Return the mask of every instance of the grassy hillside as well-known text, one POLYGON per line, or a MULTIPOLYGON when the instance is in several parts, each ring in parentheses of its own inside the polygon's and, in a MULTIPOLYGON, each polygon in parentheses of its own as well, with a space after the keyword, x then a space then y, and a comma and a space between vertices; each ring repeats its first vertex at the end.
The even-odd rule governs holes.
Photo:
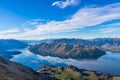
POLYGON ((40 73, 44 75, 49 76, 60 79, 61 80, 120 80, 120 77, 111 75, 109 74, 105 74, 100 72, 90 71, 82 69, 79 69, 73 66, 61 67, 57 67, 47 65, 43 66, 40 70, 37 71, 40 73))

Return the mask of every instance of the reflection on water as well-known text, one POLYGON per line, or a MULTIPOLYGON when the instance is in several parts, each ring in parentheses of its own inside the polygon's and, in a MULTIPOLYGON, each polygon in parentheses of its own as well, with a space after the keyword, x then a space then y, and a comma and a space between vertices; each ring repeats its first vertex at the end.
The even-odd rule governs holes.
POLYGON ((120 75, 120 63, 119 65, 120 59, 120 53, 116 54, 118 53, 113 53, 107 52, 107 54, 101 57, 97 60, 83 60, 67 59, 63 59, 56 57, 45 56, 35 55, 26 49, 23 49, 22 52, 22 54, 16 55, 10 60, 12 61, 19 62, 34 69, 39 69, 42 65, 47 64, 51 64, 56 66, 60 66, 71 65, 75 66, 81 69, 86 69, 90 70, 103 72, 111 74, 120 75))

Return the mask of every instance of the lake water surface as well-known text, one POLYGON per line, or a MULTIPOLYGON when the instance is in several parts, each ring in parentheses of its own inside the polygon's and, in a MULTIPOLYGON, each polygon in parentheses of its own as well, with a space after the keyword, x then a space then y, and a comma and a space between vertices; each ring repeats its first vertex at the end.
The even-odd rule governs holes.
POLYGON ((83 60, 67 59, 63 59, 56 57, 44 56, 36 55, 32 53, 28 50, 26 49, 24 49, 19 51, 22 51, 22 53, 18 55, 14 55, 12 59, 10 60, 13 61, 18 62, 30 67, 36 70, 37 69, 39 69, 42 65, 47 64, 58 66, 72 65, 77 67, 81 69, 85 69, 89 70, 98 71, 102 72, 116 75, 120 75, 120 53, 115 53, 107 52, 107 54, 103 56, 96 60, 83 60))

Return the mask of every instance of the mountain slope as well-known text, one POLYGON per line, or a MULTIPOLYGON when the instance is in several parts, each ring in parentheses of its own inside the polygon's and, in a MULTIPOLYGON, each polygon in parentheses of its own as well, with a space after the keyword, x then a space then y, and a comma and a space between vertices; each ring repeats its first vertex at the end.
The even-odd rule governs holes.
POLYGON ((32 69, 22 65, 21 64, 9 61, 1 57, 0 58, 0 80, 52 80, 52 78, 46 77, 41 75, 35 71, 32 70, 32 69))
POLYGON ((90 71, 82 69, 79 69, 73 66, 61 67, 56 67, 48 65, 44 65, 42 68, 37 71, 38 72, 41 74, 48 76, 49 76, 60 79, 61 80, 120 80, 120 77, 107 74, 102 73, 100 72, 90 71))
POLYGON ((1 57, 0 58, 0 80, 120 80, 120 77, 119 76, 115 76, 107 74, 102 73, 100 72, 90 71, 82 69, 79 69, 73 66, 60 67, 56 67, 48 65, 44 65, 43 67, 36 71, 32 70, 32 69, 22 65, 18 63, 12 62, 1 57))
POLYGON ((42 44, 38 44, 30 46, 29 49, 30 51, 36 54, 41 54, 39 55, 47 56, 47 55, 56 57, 65 58, 71 58, 80 59, 85 58, 89 59, 88 58, 92 59, 96 59, 100 57, 105 54, 106 54, 105 52, 96 47, 92 46, 86 46, 78 44, 73 44, 59 43, 40 43, 42 44))

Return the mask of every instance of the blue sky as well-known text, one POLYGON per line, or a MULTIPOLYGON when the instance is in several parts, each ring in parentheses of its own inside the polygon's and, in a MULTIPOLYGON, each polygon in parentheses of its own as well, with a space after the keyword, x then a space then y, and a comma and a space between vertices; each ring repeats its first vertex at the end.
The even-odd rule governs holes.
POLYGON ((3 37, 4 39, 8 38, 21 39, 38 39, 57 38, 82 38, 89 39, 87 38, 107 37, 118 37, 120 38, 120 0, 0 0, 0 36, 1 40, 3 37))

